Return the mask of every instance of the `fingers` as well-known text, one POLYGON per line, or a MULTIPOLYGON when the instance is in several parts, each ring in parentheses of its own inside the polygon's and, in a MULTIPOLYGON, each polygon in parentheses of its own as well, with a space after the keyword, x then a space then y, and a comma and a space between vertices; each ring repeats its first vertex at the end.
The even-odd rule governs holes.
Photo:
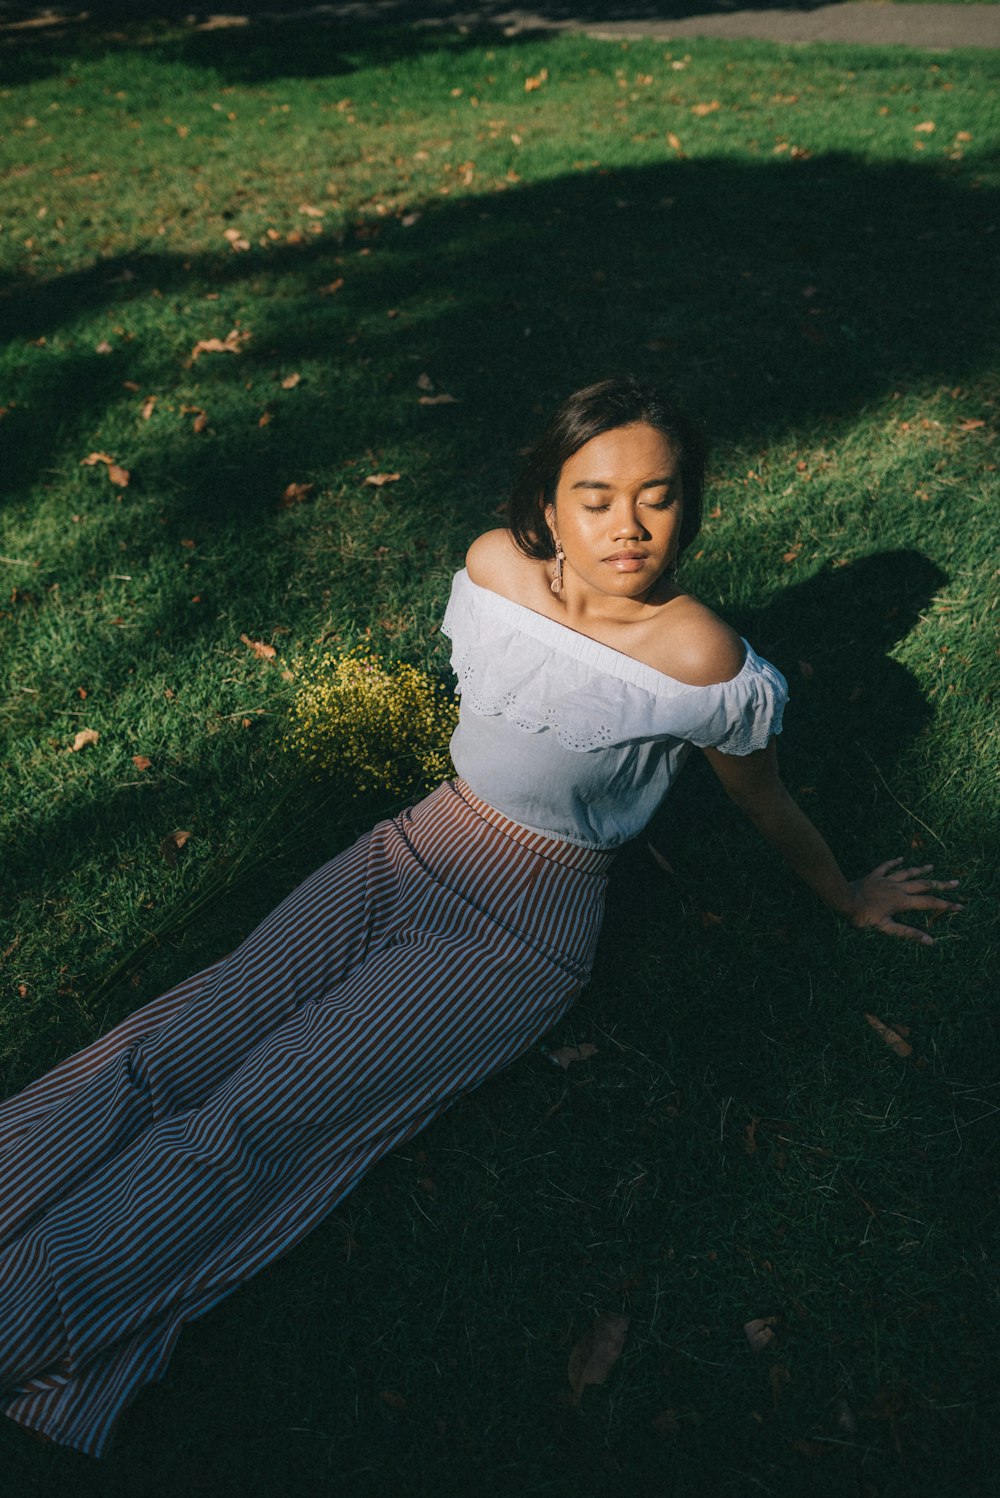
POLYGON ((901 939, 911 941, 924 946, 935 945, 934 939, 925 932, 890 919, 879 924, 878 929, 885 934, 901 939))
POLYGON ((961 904, 941 899, 935 896, 920 894, 916 894, 908 898, 903 908, 913 910, 925 910, 941 912, 958 912, 964 908, 961 904))
POLYGON ((928 864, 923 866, 916 866, 906 869, 897 869, 891 876, 894 881, 903 882, 916 878, 930 872, 933 868, 933 864, 928 864))
POLYGON ((903 862, 902 856, 884 862, 875 868, 872 872, 874 877, 885 877, 891 869, 903 862))

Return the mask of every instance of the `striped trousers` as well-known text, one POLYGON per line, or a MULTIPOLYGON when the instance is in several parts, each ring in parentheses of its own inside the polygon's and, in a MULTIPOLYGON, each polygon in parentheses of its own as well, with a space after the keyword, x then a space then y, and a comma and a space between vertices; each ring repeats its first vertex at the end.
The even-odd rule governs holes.
POLYGON ((455 780, 362 838, 307 879, 231 955, 157 999, 0 1107, 0 1409, 23 1425, 92 1456, 106 1453, 120 1415, 143 1386, 163 1376, 180 1330, 294 1245, 332 1210, 382 1156, 413 1136, 453 1101, 520 1055, 559 1018, 590 974, 611 854, 550 840, 510 822, 455 780))

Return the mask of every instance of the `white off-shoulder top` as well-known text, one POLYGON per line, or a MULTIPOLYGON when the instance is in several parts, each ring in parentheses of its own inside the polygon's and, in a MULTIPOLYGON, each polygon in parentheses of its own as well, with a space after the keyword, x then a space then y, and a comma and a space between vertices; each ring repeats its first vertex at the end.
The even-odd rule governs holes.
POLYGON ((476 584, 463 569, 456 574, 441 630, 452 640, 452 662, 461 696, 459 723, 450 744, 455 769, 475 793, 511 819, 535 831, 587 847, 611 849, 631 839, 648 823, 694 745, 742 756, 762 747, 779 731, 788 688, 782 675, 748 646, 741 671, 729 681, 709 686, 687 685, 627 655, 476 584))

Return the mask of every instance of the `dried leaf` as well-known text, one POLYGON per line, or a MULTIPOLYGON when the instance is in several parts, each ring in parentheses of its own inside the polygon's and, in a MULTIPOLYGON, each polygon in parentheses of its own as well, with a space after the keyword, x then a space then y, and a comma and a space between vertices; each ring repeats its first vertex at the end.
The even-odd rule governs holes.
POLYGON ((422 215, 418 210, 410 213, 403 215, 401 219, 401 223, 404 228, 408 228, 414 226, 420 219, 422 215))
POLYGON ((557 1064, 565 1069, 575 1062, 587 1060, 598 1053, 598 1048, 590 1042, 579 1046, 565 1046, 549 1052, 550 1059, 557 1064))
POLYGON ((319 289, 319 294, 324 296, 336 294, 345 285, 343 276, 335 279, 335 280, 319 289))
POLYGON ((538 74, 530 76, 525 79, 524 88, 526 92, 532 92, 542 87, 544 83, 548 81, 549 74, 547 69, 542 68, 538 74))
POLYGON ((80 466, 93 466, 100 462, 106 465, 112 465, 115 460, 109 455, 103 452, 94 451, 90 453, 86 458, 80 461, 80 466))
POLYGON ((192 350, 190 357, 192 363, 203 353, 212 352, 226 352, 237 354, 241 352, 243 347, 249 340, 250 335, 234 328, 226 335, 225 339, 211 338, 198 341, 192 350))
POLYGON ((90 745, 96 745, 99 741, 99 732, 89 728, 85 728, 76 733, 71 748, 72 752, 77 752, 90 745))
POLYGON ((667 859, 655 846, 652 842, 647 842, 647 848, 656 865, 665 872, 673 877, 677 877, 675 870, 667 859))
POLYGON ((287 508, 307 499, 315 487, 315 483, 289 483, 281 495, 281 504, 287 508))
POLYGON ((323 218, 325 210, 310 204, 305 203, 300 205, 298 211, 303 215, 314 218, 323 218))
POLYGON ((920 123, 914 126, 915 133, 930 134, 936 130, 936 125, 934 121, 927 120, 920 123))
POLYGON ((610 1312, 602 1312, 597 1316, 589 1329, 573 1348, 569 1357, 567 1371, 575 1405, 580 1403, 585 1387, 592 1385, 602 1385, 621 1354, 630 1318, 626 1315, 610 1312))
POLYGON ((95 352, 100 355, 106 355, 113 352, 113 346, 108 340, 104 339, 95 347, 95 352))
POLYGON ((155 395, 146 398, 142 406, 141 413, 143 420, 149 420, 153 412, 157 399, 155 395))
POLYGON ((288 390, 294 389, 301 381, 301 375, 296 372, 284 378, 281 382, 281 388, 288 390))
POLYGON ((678 151, 682 151, 682 144, 679 137, 673 132, 668 132, 667 137, 667 142, 671 149, 678 151))
POLYGON ((782 1390, 791 1383, 791 1375, 789 1369, 781 1364, 773 1364, 769 1370, 769 1380, 771 1388, 773 1406, 776 1411, 779 1405, 782 1390))
POLYGON ((962 431, 970 431, 982 428, 985 424, 985 420, 980 418, 966 418, 957 423, 958 429, 962 431))
POLYGON ((172 832, 162 840, 159 846, 160 854, 170 867, 175 867, 177 862, 177 854, 185 845, 191 835, 190 831, 177 829, 172 832))
POLYGON ((133 393, 138 393, 142 390, 140 384, 132 380, 126 380, 122 382, 122 387, 133 393))
POLYGON ((368 475, 363 481, 364 485, 380 488, 387 484, 395 482, 400 480, 401 475, 398 471, 393 473, 376 473, 368 475))
POLYGON ((433 406, 445 404, 456 403, 457 398, 449 394, 442 393, 437 395, 423 395, 419 397, 419 404, 427 406, 433 406))
POLYGON ((904 1058, 912 1054, 912 1048, 898 1031, 886 1025, 874 1015, 866 1012, 864 1017, 869 1024, 881 1037, 886 1045, 897 1055, 904 1058))
POLYGON ((251 649, 258 658, 264 660, 270 660, 275 657, 276 651, 274 647, 263 642, 252 640, 246 633, 242 633, 239 638, 247 647, 251 649))
POLYGON ((108 466, 108 477, 113 484, 121 488, 127 487, 130 481, 130 471, 116 464, 113 463, 108 466))
POLYGON ((208 420, 207 413, 203 410, 198 412, 193 421, 192 426, 195 433, 200 433, 205 431, 208 426, 208 420))
POLYGON ((744 1331, 751 1349, 755 1353, 762 1351, 774 1340, 775 1334, 774 1328, 778 1325, 779 1318, 775 1316, 753 1319, 744 1324, 744 1331))
POLYGON ((429 392, 433 390, 433 382, 430 376, 425 372, 419 375, 416 382, 418 387, 425 392, 429 392))
POLYGON ((691 113, 698 117, 703 117, 719 110, 721 107, 720 101, 716 99, 708 102, 697 103, 691 107, 691 113))
POLYGON ((148 770, 151 766, 152 761, 147 756, 141 755, 133 755, 132 760, 137 770, 141 772, 148 770))

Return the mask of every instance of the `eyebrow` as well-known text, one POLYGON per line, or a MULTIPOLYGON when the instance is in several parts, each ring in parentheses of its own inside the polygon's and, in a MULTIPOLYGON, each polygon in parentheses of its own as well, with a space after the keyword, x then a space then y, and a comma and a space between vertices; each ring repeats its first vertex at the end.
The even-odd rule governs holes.
MULTIPOLYGON (((595 480, 580 480, 571 485, 571 490, 582 489, 588 489, 609 490, 612 486, 605 481, 595 480)), ((648 480, 639 487, 643 489, 659 487, 668 487, 676 481, 677 475, 648 480)))

